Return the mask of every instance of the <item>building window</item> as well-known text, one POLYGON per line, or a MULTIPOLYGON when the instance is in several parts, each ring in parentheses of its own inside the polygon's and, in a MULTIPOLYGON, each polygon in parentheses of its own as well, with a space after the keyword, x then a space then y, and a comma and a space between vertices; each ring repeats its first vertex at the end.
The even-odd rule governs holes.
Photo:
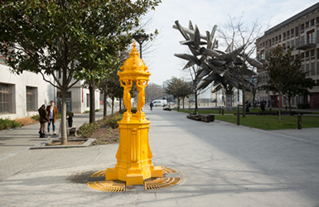
POLYGON ((310 54, 312 57, 315 56, 315 50, 311 50, 310 53, 310 54))
POLYGON ((309 21, 305 23, 305 28, 308 28, 310 26, 309 21))
POLYGON ((86 99, 87 103, 87 107, 90 107, 90 97, 88 92, 87 94, 87 101, 86 99))
POLYGON ((315 71, 316 73, 315 68, 315 63, 311 63, 311 74, 312 76, 315 75, 315 71))
POLYGON ((286 36, 286 33, 283 33, 283 38, 287 37, 286 36))
POLYGON ((306 67, 305 72, 307 72, 307 75, 305 76, 310 76, 309 69, 310 71, 310 64, 306 64, 306 67))
POLYGON ((289 38, 290 34, 290 31, 287 31, 287 35, 289 38))
POLYGON ((291 29, 291 35, 295 34, 294 33, 294 29, 291 29))
POLYGON ((315 43, 315 34, 314 30, 310 30, 312 31, 308 31, 307 34, 307 42, 308 44, 315 43))
POLYGON ((36 92, 37 92, 36 88, 32 87, 26 87, 26 101, 27 111, 36 111, 37 107, 36 92))
POLYGON ((305 56, 306 58, 310 57, 310 51, 306 51, 308 52, 305 52, 305 56))
POLYGON ((290 43, 291 47, 294 46, 294 40, 290 40, 292 41, 290 43))
POLYGON ((297 26, 295 29, 295 35, 298 36, 299 35, 299 31, 297 26))
POLYGON ((9 113, 9 86, 6 84, 0 84, 0 113, 9 113))
POLYGON ((310 21, 310 25, 313 26, 315 25, 315 19, 313 19, 310 21))
POLYGON ((301 24, 301 30, 304 30, 304 24, 301 24))

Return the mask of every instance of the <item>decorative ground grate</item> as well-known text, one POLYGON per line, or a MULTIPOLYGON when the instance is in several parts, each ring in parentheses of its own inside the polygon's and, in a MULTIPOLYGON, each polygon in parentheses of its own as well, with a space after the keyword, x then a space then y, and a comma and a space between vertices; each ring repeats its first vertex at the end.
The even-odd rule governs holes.
MULTIPOLYGON (((181 177, 174 177, 175 176, 174 174, 180 175, 179 174, 176 170, 164 167, 162 167, 164 177, 162 178, 151 178, 147 180, 145 180, 144 185, 145 190, 155 190, 172 186, 177 184, 181 181, 181 177), (166 177, 167 176, 171 174, 173 177, 166 177)), ((107 181, 103 180, 103 181, 88 182, 87 185, 92 188, 97 190, 111 192, 125 192, 126 187, 125 182, 119 181, 107 181)), ((90 177, 105 177, 106 170, 102 170, 95 173, 90 177)))
POLYGON ((166 167, 162 167, 163 173, 164 174, 174 173, 178 173, 178 172, 172 169, 166 167))
POLYGON ((181 178, 179 177, 173 177, 171 178, 157 178, 154 180, 145 181, 145 190, 155 190, 172 186, 178 184, 181 180, 181 178))
POLYGON ((91 177, 105 177, 106 170, 102 170, 104 171, 99 171, 93 174, 91 177))
POLYGON ((88 182, 87 185, 92 188, 97 190, 111 192, 125 192, 125 183, 116 183, 113 181, 99 181, 95 182, 88 182))

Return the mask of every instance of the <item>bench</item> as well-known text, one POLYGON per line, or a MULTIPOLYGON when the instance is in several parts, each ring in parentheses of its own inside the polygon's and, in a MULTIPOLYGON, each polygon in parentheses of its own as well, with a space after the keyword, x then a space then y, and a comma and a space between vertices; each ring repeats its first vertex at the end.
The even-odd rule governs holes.
POLYGON ((213 115, 200 115, 201 117, 201 121, 207 122, 211 122, 212 120, 212 123, 215 119, 215 116, 213 115))

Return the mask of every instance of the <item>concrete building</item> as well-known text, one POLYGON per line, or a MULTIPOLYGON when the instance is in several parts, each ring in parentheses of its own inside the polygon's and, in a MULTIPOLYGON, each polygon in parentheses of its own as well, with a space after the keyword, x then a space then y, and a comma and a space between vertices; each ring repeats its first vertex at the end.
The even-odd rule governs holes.
POLYGON ((2 60, 0 66, 0 118, 8 118, 10 119, 21 118, 38 114, 38 108, 43 104, 49 104, 51 100, 55 99, 54 95, 56 91, 49 83, 45 82, 40 74, 32 73, 34 72, 25 71, 20 75, 15 75, 10 71, 8 66, 4 64, 3 59, 2 60))
MULTIPOLYGON (((67 96, 66 104, 67 106, 67 111, 71 111, 75 113, 81 113, 85 111, 90 109, 90 95, 88 87, 84 87, 84 81, 79 81, 68 91, 67 96)), ((97 88, 95 91, 95 109, 100 109, 100 92, 97 88)), ((61 92, 58 90, 56 95, 57 99, 57 106, 59 111, 61 111, 61 102, 62 104, 61 96, 61 92)))
MULTIPOLYGON (((308 72, 308 77, 310 77, 318 83, 319 83, 319 3, 316 4, 306 9, 266 31, 263 36, 256 41, 257 51, 257 56, 260 61, 265 60, 265 55, 269 49, 279 44, 285 44, 286 49, 294 46, 293 55, 301 55, 302 59, 302 63, 301 70, 308 72)), ((268 78, 267 74, 259 70, 259 84, 257 93, 260 100, 271 101, 273 108, 279 105, 279 96, 267 90, 263 87, 268 82, 268 78)), ((298 103, 309 103, 311 108, 319 108, 318 104, 319 100, 319 87, 317 86, 310 90, 312 96, 297 96, 292 99, 292 106, 296 107, 298 103)), ((282 106, 288 105, 285 98, 282 96, 282 106)))
MULTIPOLYGON (((43 104, 47 105, 50 104, 50 100, 53 100, 61 112, 61 105, 60 92, 54 87, 51 84, 44 81, 42 75, 33 72, 25 71, 20 75, 13 74, 5 63, 4 57, 0 56, 0 118, 8 118, 10 119, 21 118, 38 114, 38 108, 43 104)), ((67 110, 77 113, 81 113, 86 110, 89 110, 89 89, 83 86, 83 81, 79 81, 74 87, 72 87, 68 93, 67 106, 67 110)), ((100 90, 95 90, 95 108, 100 109, 99 99, 100 101, 100 90)), ((47 75, 47 78, 54 82, 53 78, 47 75)))

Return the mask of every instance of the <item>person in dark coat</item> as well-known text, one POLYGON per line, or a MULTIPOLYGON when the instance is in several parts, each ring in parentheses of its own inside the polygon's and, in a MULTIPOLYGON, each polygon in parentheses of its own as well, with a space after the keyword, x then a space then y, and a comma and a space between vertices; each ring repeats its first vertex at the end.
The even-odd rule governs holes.
POLYGON ((151 111, 152 111, 153 105, 153 101, 152 103, 151 101, 150 106, 151 111))
POLYGON ((46 124, 49 120, 48 120, 46 112, 45 106, 44 104, 38 109, 39 115, 40 129, 39 134, 40 132, 40 138, 45 138, 48 136, 45 134, 45 130, 46 124))

